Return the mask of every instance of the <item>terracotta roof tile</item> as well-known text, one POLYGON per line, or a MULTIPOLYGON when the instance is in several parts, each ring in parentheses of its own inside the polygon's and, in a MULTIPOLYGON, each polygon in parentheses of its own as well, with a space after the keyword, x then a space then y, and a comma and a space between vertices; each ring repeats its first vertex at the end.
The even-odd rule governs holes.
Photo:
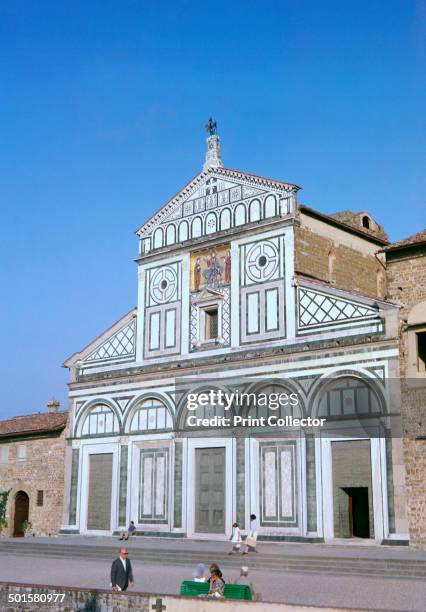
POLYGON ((59 412, 55 413, 42 413, 20 416, 5 420, 0 421, 0 437, 8 437, 28 434, 33 433, 51 432, 60 430, 65 428, 67 420, 68 412, 59 412))
POLYGON ((426 229, 421 231, 404 239, 397 242, 391 244, 382 250, 387 251, 408 246, 414 245, 426 242, 426 229))

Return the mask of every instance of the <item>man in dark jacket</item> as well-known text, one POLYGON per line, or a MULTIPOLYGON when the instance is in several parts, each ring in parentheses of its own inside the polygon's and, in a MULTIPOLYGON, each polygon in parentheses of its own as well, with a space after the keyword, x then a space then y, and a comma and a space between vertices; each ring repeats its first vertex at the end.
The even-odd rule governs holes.
POLYGON ((111 568, 111 585, 114 590, 126 591, 129 585, 133 586, 134 579, 133 578, 132 567, 129 559, 128 558, 128 550, 125 548, 120 548, 119 557, 113 561, 111 568))

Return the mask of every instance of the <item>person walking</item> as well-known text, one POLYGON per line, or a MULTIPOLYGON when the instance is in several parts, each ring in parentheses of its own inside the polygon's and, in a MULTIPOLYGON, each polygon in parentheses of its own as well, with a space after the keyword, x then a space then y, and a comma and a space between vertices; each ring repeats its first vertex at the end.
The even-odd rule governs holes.
POLYGON ((113 561, 111 568, 111 586, 114 591, 126 591, 129 586, 133 587, 134 581, 131 563, 128 557, 128 550, 125 548, 121 548, 119 552, 119 557, 113 561))
POLYGON ((245 541, 244 549, 241 554, 247 555, 250 549, 253 551, 258 552, 257 547, 257 536, 258 536, 257 532, 258 526, 257 519, 255 514, 250 514, 250 528, 249 533, 245 541))
POLYGON ((233 530, 231 538, 232 546, 232 547, 231 551, 227 554, 232 555, 234 551, 235 552, 239 553, 241 546, 242 539, 241 535, 241 531, 237 522, 236 521, 233 525, 233 530))

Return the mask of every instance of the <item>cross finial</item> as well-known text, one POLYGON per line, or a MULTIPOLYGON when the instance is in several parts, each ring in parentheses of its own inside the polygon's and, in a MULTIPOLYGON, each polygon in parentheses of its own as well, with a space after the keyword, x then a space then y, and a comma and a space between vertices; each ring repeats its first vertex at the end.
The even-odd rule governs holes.
POLYGON ((164 610, 166 610, 166 606, 164 605, 163 607, 162 603, 162 599, 161 598, 157 598, 156 601, 156 603, 151 606, 152 610, 155 612, 161 612, 164 610))

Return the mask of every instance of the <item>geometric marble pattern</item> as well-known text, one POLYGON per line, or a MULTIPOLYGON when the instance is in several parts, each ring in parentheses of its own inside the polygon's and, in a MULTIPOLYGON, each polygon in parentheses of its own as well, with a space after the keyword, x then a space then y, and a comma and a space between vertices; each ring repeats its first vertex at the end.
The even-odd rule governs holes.
POLYGON ((368 318, 377 316, 377 310, 371 307, 347 300, 300 287, 299 290, 299 328, 303 328, 316 325, 330 323, 338 323, 343 321, 368 318))
POLYGON ((107 359, 128 357, 134 355, 135 351, 135 320, 132 321, 105 341, 105 342, 88 356, 84 361, 94 361, 107 359))
POLYGON ((230 342, 230 296, 230 287, 224 287, 223 289, 224 295, 224 299, 222 303, 222 329, 221 334, 224 344, 229 344, 230 342))

